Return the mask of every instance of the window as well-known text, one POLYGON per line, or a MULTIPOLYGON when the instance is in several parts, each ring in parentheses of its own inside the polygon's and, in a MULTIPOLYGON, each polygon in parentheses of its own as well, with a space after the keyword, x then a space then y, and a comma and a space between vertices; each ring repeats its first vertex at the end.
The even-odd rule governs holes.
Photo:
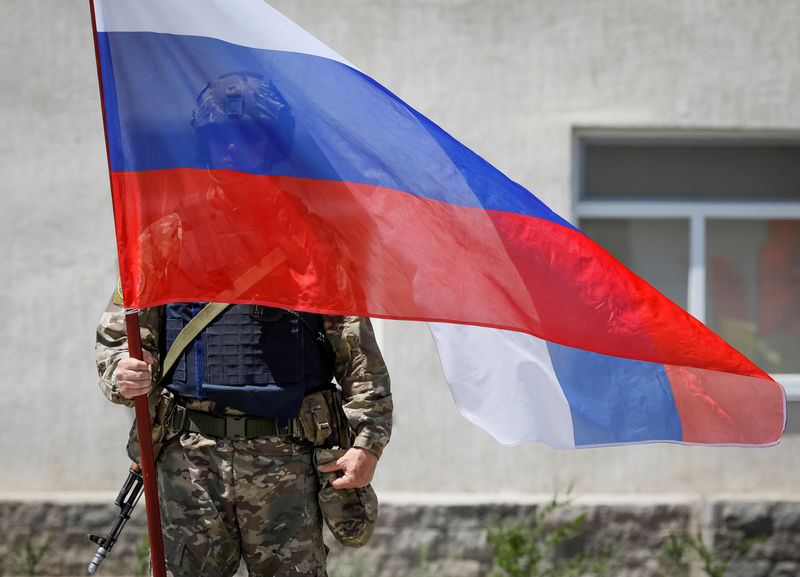
POLYGON ((704 323, 783 384, 791 398, 800 400, 800 134, 782 135, 652 133, 576 132, 575 177, 575 214, 579 228, 645 280, 704 323))

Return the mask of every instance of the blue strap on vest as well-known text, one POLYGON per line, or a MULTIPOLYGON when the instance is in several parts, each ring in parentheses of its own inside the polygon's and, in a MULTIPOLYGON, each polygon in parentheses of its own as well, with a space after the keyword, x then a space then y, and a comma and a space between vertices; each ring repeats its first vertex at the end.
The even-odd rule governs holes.
MULTIPOLYGON (((200 339, 194 339, 195 371, 196 376, 195 380, 196 392, 198 398, 202 398, 203 393, 201 385, 203 381, 204 372, 202 363, 203 361, 204 353, 200 339)), ((202 310, 200 303, 192 303, 192 319, 202 310)), ((168 344, 171 346, 174 340, 168 344)))

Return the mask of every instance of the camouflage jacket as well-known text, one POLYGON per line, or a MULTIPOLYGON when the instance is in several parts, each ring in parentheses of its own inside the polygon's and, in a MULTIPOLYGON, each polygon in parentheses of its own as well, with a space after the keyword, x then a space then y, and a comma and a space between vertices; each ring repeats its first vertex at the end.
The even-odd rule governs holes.
MULTIPOLYGON (((356 435, 353 445, 370 450, 379 457, 390 438, 392 422, 392 401, 389 375, 377 344, 371 323, 367 317, 323 315, 325 330, 336 354, 335 377, 342 390, 345 401, 343 407, 349 422, 356 435)), ((115 293, 104 312, 97 329, 95 351, 100 387, 106 397, 114 403, 131 406, 135 403, 121 395, 113 375, 119 360, 128 356, 124 311, 121 301, 115 293)), ((142 346, 151 353, 156 361, 152 367, 155 383, 160 375, 160 336, 164 307, 154 307, 139 311, 142 346)), ((208 401, 185 401, 186 407, 209 411, 208 401)))

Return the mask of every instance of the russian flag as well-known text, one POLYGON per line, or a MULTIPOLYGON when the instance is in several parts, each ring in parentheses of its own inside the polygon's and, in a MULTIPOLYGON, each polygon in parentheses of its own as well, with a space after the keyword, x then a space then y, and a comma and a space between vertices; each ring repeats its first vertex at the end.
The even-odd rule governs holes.
MULTIPOLYGON (((428 321, 459 411, 507 446, 539 440, 559 448, 653 442, 759 446, 778 443, 786 422, 785 391, 755 365, 625 267, 564 219, 346 60, 260 0, 92 0, 122 283, 126 306, 138 308, 179 301, 258 303, 324 313, 428 321), (214 122, 202 107, 216 78, 257 79, 268 145, 259 152, 270 159, 258 165, 212 163, 197 142, 203 125, 214 122)), ((249 104, 246 100, 225 113, 245 117, 249 104)), ((259 136, 242 132, 237 143, 254 142, 259 136)))

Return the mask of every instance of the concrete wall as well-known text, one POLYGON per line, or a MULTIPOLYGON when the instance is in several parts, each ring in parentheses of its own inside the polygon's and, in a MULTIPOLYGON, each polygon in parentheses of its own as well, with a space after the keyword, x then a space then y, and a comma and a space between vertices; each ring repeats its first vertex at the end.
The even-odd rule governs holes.
MULTIPOLYGON (((606 573, 591 572, 586 575, 612 575, 616 577, 699 577, 711 574, 701 569, 700 556, 685 543, 700 531, 717 572, 722 562, 735 558, 725 577, 796 577, 800 568, 800 502, 733 499, 689 500, 674 497, 658 500, 625 497, 614 500, 581 499, 560 506, 547 515, 530 543, 536 544, 549 562, 553 558, 573 558, 579 550, 606 564, 606 573), (552 550, 542 542, 546 535, 553 537, 555 527, 575 520, 581 514, 585 518, 577 523, 575 536, 552 550), (667 537, 675 536, 684 543, 684 556, 674 564, 666 561, 667 537), (737 550, 749 543, 745 551, 737 550)), ((545 500, 529 499, 513 502, 439 498, 423 502, 389 498, 383 501, 378 525, 369 544, 355 551, 339 545, 326 530, 324 536, 331 549, 328 559, 328 574, 332 577, 485 577, 493 567, 493 554, 487 538, 487 528, 498 525, 507 528, 522 522, 529 523, 536 513, 543 515, 545 500)), ((0 562, 19 556, 14 551, 31 533, 34 546, 40 546, 48 536, 52 539, 37 568, 36 574, 63 577, 83 575, 97 548, 84 537, 88 530, 105 536, 119 513, 112 503, 95 500, 77 503, 55 497, 32 500, 0 500, 0 562)), ((137 509, 117 544, 101 565, 98 574, 121 577, 132 575, 145 555, 136 552, 147 532, 144 510, 137 509)), ((235 577, 246 577, 246 568, 243 564, 235 577)))
MULTIPOLYGON (((800 130, 800 34, 800 2, 793 0, 560 0, 276 0, 272 4, 564 215, 570 217, 572 140, 575 127, 800 130)), ((86 0, 1 0, 0 5, 0 64, 4 83, 0 92, 0 169, 4 176, 0 260, 4 277, 0 295, 0 492, 81 491, 116 490, 128 470, 123 448, 131 411, 108 405, 95 385, 92 350, 94 326, 117 278, 109 188, 88 7, 86 0)), ((655 445, 563 452, 539 444, 505 449, 459 415, 444 381, 426 325, 387 321, 382 327, 386 358, 393 376, 397 410, 395 437, 380 465, 375 485, 379 492, 547 493, 575 482, 574 493, 790 494, 800 480, 800 437, 789 433, 775 449, 740 449, 655 445)))

